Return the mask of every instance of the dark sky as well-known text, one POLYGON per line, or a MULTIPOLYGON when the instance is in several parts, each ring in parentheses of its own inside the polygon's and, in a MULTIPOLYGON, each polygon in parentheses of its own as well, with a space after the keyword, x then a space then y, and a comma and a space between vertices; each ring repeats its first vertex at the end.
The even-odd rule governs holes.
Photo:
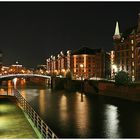
POLYGON ((38 64, 45 64, 45 59, 51 55, 54 55, 58 53, 62 50, 66 51, 68 49, 74 50, 79 48, 84 45, 93 48, 102 48, 106 50, 110 50, 113 49, 113 44, 112 37, 114 33, 115 27, 115 23, 118 19, 119 23, 121 32, 130 27, 137 24, 138 18, 138 14, 140 10, 140 2, 76 2, 29 2, 10 2, 12 3, 6 2, 0 2, 0 49, 4 54, 3 61, 4 65, 10 65, 14 63, 18 60, 20 64, 26 67, 34 67, 38 64))

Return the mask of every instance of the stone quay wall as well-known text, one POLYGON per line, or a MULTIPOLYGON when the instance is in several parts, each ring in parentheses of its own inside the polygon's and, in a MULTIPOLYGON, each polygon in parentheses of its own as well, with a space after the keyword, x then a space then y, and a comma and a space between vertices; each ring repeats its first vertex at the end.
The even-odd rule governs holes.
POLYGON ((128 86, 118 86, 114 84, 116 83, 105 81, 98 81, 84 80, 86 81, 71 80, 63 78, 63 79, 58 78, 54 78, 52 84, 52 88, 57 90, 57 89, 70 91, 71 92, 77 91, 84 92, 86 94, 101 95, 114 97, 121 98, 134 101, 140 101, 140 84, 135 84, 128 86))

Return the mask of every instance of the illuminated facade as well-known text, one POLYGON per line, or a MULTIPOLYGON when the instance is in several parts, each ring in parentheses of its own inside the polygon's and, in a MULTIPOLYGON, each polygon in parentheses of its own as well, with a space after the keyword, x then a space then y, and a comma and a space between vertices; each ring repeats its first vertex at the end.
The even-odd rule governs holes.
POLYGON ((93 49, 86 47, 84 47, 72 53, 72 66, 73 78, 76 79, 92 79, 105 78, 109 78, 110 76, 110 54, 108 54, 101 49, 93 49))
POLYGON ((84 47, 79 50, 71 52, 69 49, 66 53, 65 53, 61 51, 56 57, 52 56, 46 60, 46 65, 48 74, 59 76, 61 75, 61 76, 65 77, 66 73, 70 71, 73 77, 73 79, 79 79, 102 78, 109 78, 110 76, 110 54, 106 53, 101 49, 92 49, 85 47, 84 47))
POLYGON ((2 55, 3 57, 1 50, 0 52, 0 73, 1 75, 3 70, 2 67, 2 55))
POLYGON ((55 56, 51 56, 50 58, 46 59, 46 70, 48 74, 53 75, 60 76, 60 75, 64 77, 65 77, 66 74, 69 70, 70 72, 71 66, 71 52, 69 49, 68 51, 64 53, 62 50, 60 53, 55 56))
POLYGON ((17 60, 16 64, 14 64, 10 66, 9 67, 7 70, 7 74, 20 74, 18 73, 22 74, 27 73, 27 69, 23 67, 23 66, 18 63, 18 62, 17 60))
POLYGON ((117 67, 117 71, 121 71, 122 70, 128 72, 130 77, 132 78, 132 81, 139 81, 140 79, 140 13, 139 15, 138 22, 137 26, 131 28, 125 31, 124 33, 120 34, 119 29, 118 21, 116 24, 115 33, 113 37, 115 45, 115 63, 117 67))
POLYGON ((2 52, 0 50, 0 68, 2 68, 2 52))
POLYGON ((115 63, 115 51, 111 51, 110 53, 110 57, 111 61, 110 59, 111 63, 111 79, 114 79, 115 77, 116 72, 117 74, 117 65, 115 63))

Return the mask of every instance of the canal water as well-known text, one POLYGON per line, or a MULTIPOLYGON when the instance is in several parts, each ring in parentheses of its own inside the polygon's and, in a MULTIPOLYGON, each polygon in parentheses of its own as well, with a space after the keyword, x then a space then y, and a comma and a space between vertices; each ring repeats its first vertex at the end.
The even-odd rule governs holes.
POLYGON ((86 95, 76 92, 71 93, 63 91, 52 91, 51 89, 43 88, 29 88, 27 89, 20 89, 21 94, 22 94, 35 110, 56 134, 60 138, 140 138, 140 103, 129 101, 108 97, 100 96, 86 95))

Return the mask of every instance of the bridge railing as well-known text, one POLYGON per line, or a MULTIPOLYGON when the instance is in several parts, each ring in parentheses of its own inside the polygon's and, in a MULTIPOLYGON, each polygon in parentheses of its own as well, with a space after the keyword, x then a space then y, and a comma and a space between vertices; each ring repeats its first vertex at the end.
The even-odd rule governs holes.
POLYGON ((40 117, 30 105, 16 89, 14 93, 14 94, 20 104, 20 106, 28 115, 33 122, 36 127, 40 132, 43 138, 54 138, 52 139, 58 138, 55 134, 47 125, 40 117))
POLYGON ((28 76, 31 77, 40 77, 47 78, 51 79, 51 76, 47 75, 39 74, 3 74, 5 75, 0 75, 1 80, 2 78, 11 77, 25 77, 23 76, 28 77, 28 76))

